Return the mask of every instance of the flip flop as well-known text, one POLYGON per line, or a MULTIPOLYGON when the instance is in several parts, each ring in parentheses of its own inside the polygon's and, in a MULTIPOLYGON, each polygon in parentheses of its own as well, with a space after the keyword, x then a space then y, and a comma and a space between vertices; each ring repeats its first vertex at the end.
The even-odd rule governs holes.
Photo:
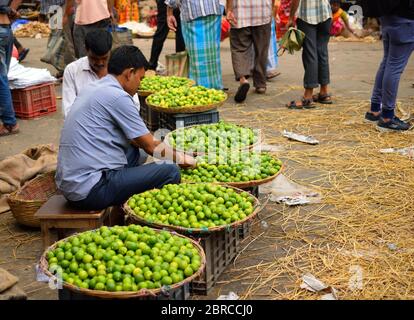
POLYGON ((237 103, 241 103, 241 102, 245 101, 247 94, 250 88, 250 84, 246 82, 240 85, 234 98, 234 99, 237 103))

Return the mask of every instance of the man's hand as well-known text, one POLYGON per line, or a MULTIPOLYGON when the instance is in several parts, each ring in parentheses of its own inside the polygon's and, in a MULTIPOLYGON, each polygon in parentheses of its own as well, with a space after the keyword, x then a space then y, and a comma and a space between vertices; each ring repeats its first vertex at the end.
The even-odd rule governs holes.
POLYGON ((288 23, 287 22, 287 27, 288 29, 292 27, 295 27, 296 25, 295 19, 291 17, 290 16, 288 23))
POLYGON ((64 13, 62 20, 62 26, 64 26, 68 24, 69 20, 68 16, 65 14, 64 13))
POLYGON ((195 158, 189 155, 182 153, 181 152, 180 159, 180 160, 178 164, 181 168, 194 168, 197 166, 197 162, 195 158))
POLYGON ((12 20, 16 19, 20 17, 20 13, 14 9, 12 8, 10 8, 9 18, 12 20))
POLYGON ((226 17, 227 19, 231 25, 235 26, 237 25, 237 21, 235 17, 234 12, 232 10, 228 10, 226 13, 226 17))
POLYGON ((177 31, 177 23, 176 19, 174 15, 169 15, 167 18, 167 22, 169 29, 175 32, 177 31))

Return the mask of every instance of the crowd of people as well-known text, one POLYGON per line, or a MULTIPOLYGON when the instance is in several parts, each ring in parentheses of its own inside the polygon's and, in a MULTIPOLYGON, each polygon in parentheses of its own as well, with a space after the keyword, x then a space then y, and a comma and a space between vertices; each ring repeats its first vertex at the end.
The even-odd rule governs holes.
MULTIPOLYGON (((277 63, 276 31, 280 34, 295 26, 306 35, 303 43, 304 91, 302 98, 286 105, 292 109, 307 109, 315 107, 314 103, 331 104, 328 44, 332 34, 340 34, 346 29, 352 33, 346 14, 338 5, 337 0, 291 0, 287 1, 261 0, 161 0, 157 1, 159 16, 157 30, 154 36, 149 63, 139 48, 129 45, 114 49, 110 26, 116 23, 112 0, 69 0, 52 3, 64 6, 63 30, 68 44, 64 47, 68 52, 63 78, 63 109, 65 120, 61 138, 56 183, 67 199, 75 206, 90 209, 97 209, 121 203, 132 194, 169 183, 179 183, 179 171, 175 164, 144 164, 147 155, 170 154, 181 167, 195 166, 195 159, 172 149, 154 138, 139 115, 139 103, 136 94, 146 69, 156 69, 163 45, 170 29, 176 32, 176 51, 187 50, 189 57, 189 77, 199 84, 210 88, 223 89, 220 52, 221 28, 223 13, 231 24, 230 39, 231 55, 235 79, 240 83, 233 99, 239 103, 245 100, 251 85, 250 78, 257 94, 265 94, 268 80, 277 63)), ((384 47, 384 57, 377 75, 371 101, 371 109, 365 115, 366 120, 376 123, 380 130, 404 131, 410 126, 396 117, 394 112, 400 77, 414 48, 414 6, 412 0, 400 0, 392 13, 381 18, 384 47)), ((7 76, 13 42, 10 24, 21 1, 0 0, 0 87, 1 119, 0 136, 17 133, 19 129, 13 109, 7 76)))

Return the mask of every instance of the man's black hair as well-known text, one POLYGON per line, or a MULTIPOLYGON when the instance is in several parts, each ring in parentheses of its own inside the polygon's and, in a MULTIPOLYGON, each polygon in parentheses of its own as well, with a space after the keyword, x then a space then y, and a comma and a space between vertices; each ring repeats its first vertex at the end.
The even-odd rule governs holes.
POLYGON ((129 45, 125 45, 117 48, 112 51, 110 59, 108 65, 108 73, 115 75, 120 75, 126 69, 132 68, 136 70, 143 68, 146 70, 149 68, 149 64, 147 60, 143 54, 140 49, 135 46, 129 45))
POLYGON ((94 54, 98 56, 102 56, 106 54, 111 51, 112 47, 112 37, 111 33, 105 30, 94 30, 89 32, 88 32, 85 38, 85 46, 86 50, 90 50, 94 54))

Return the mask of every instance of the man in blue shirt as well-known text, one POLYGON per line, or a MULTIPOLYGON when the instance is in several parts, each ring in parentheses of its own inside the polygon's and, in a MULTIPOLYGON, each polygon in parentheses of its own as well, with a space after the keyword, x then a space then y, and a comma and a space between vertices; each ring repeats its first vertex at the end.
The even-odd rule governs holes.
POLYGON ((158 152, 163 156, 171 154, 175 162, 184 167, 195 166, 194 158, 170 149, 151 135, 140 116, 132 97, 137 91, 148 64, 141 51, 136 46, 122 46, 113 51, 108 64, 108 75, 90 85, 78 95, 65 121, 61 136, 56 177, 57 186, 72 205, 83 209, 96 210, 115 205, 120 205, 128 199, 131 195, 168 184, 180 182, 180 174, 177 165, 159 162, 139 166, 140 156, 140 149, 151 155, 158 152), (133 153, 130 147, 135 147, 133 153))

